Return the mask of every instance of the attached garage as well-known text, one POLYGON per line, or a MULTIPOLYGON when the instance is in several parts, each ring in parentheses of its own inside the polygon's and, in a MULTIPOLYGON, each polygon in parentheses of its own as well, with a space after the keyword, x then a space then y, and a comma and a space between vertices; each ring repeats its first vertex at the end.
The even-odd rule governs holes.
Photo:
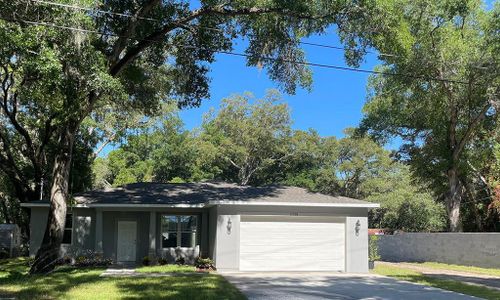
POLYGON ((240 271, 345 271, 345 219, 330 217, 267 216, 241 216, 240 227, 240 271))

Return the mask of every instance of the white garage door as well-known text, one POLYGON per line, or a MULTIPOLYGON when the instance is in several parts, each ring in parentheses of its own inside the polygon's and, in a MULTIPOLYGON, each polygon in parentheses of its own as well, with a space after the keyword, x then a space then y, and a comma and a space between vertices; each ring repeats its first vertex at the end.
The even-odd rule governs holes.
POLYGON ((245 271, 345 271, 345 227, 344 220, 324 217, 297 217, 267 216, 242 216, 240 226, 240 270, 245 271))

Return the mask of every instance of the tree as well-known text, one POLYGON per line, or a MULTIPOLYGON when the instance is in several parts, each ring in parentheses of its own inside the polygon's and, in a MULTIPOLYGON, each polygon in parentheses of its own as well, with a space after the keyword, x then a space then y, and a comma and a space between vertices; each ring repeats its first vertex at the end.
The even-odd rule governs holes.
POLYGON ((498 115, 500 86, 498 19, 500 6, 497 2, 493 11, 485 11, 479 1, 402 1, 401 7, 395 6, 393 13, 400 17, 400 26, 394 28, 401 38, 397 41, 388 36, 380 36, 375 43, 378 50, 394 54, 384 57, 384 63, 377 71, 402 75, 392 76, 376 75, 370 79, 370 96, 364 108, 365 117, 361 127, 382 138, 398 137, 403 140, 400 152, 401 158, 409 161, 415 174, 432 187, 436 194, 443 197, 447 212, 450 231, 461 231, 460 210, 464 193, 464 185, 460 180, 473 172, 467 162, 479 132, 492 135, 498 115))
POLYGON ((96 180, 96 187, 102 187, 108 185, 119 186, 125 184, 137 182, 168 182, 174 178, 179 178, 183 180, 190 180, 195 172, 195 157, 197 153, 192 136, 189 131, 183 129, 183 125, 176 112, 171 111, 156 119, 155 126, 142 130, 137 134, 128 134, 126 141, 119 149, 111 151, 106 158, 96 160, 94 166, 94 176, 96 180))
POLYGON ((380 203, 381 207, 377 209, 370 211, 370 227, 397 230, 401 230, 409 232, 434 231, 440 231, 444 229, 446 225, 445 209, 443 205, 435 202, 433 194, 423 187, 416 184, 408 167, 396 161, 391 163, 391 170, 383 170, 376 176, 369 179, 362 184, 363 193, 367 196, 363 199, 371 202, 380 203))
POLYGON ((424 187, 414 181, 409 167, 393 159, 392 154, 367 136, 356 136, 354 129, 346 129, 346 137, 339 139, 332 137, 320 137, 313 131, 308 132, 296 131, 292 140, 296 152, 286 164, 283 170, 282 181, 287 184, 304 187, 310 190, 327 194, 347 196, 381 204, 381 208, 372 210, 369 217, 371 227, 395 230, 414 231, 441 231, 444 227, 444 207, 434 201, 434 195, 424 187))
POLYGON ((279 94, 275 91, 269 91, 264 98, 258 100, 253 104, 249 103, 251 94, 237 95, 222 100, 221 106, 216 115, 207 115, 204 120, 201 139, 211 144, 216 148, 218 163, 224 171, 223 175, 227 179, 237 182, 243 186, 253 182, 260 172, 271 166, 275 165, 289 156, 286 146, 291 133, 291 124, 288 106, 279 102, 279 94))

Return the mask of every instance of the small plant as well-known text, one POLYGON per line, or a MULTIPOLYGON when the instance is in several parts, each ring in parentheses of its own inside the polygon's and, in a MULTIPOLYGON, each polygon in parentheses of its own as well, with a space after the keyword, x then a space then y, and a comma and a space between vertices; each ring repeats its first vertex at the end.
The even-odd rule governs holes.
POLYGON ((158 264, 161 265, 166 265, 168 264, 168 260, 164 257, 160 257, 159 259, 158 257, 158 264))
POLYGON ((142 263, 145 266, 149 266, 151 264, 151 260, 149 256, 145 256, 144 258, 143 256, 142 263))
POLYGON ((97 254, 90 251, 89 250, 86 254, 80 255, 75 258, 73 263, 72 258, 63 258, 62 260, 63 262, 72 261, 73 265, 76 267, 99 267, 108 266, 112 264, 112 260, 107 258, 104 258, 101 254, 97 254))
POLYGON ((184 265, 185 263, 185 258, 181 256, 177 258, 175 262, 177 265, 184 265))
POLYGON ((380 256, 378 252, 378 242, 379 237, 375 235, 370 235, 369 238, 369 261, 373 262, 376 261, 380 260, 381 257, 380 256))
POLYGON ((195 262, 195 267, 198 269, 211 271, 216 269, 214 265, 214 261, 212 259, 208 258, 206 258, 198 257, 195 262))

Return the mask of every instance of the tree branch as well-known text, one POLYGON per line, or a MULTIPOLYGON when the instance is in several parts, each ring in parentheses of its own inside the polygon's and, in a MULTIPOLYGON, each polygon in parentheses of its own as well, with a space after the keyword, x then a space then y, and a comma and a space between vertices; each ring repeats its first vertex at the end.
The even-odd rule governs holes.
POLYGON ((456 148, 454 149, 453 156, 454 159, 458 159, 467 142, 468 142, 471 137, 481 121, 485 118, 486 114, 486 112, 491 108, 491 104, 489 101, 476 116, 468 126, 466 131, 458 143, 456 148))
MULTIPOLYGON (((8 118, 15 129, 21 135, 25 141, 27 149, 26 148, 26 153, 28 157, 32 162, 36 170, 38 170, 38 163, 36 157, 34 145, 33 141, 28 131, 18 122, 17 117, 17 106, 18 102, 17 100, 18 96, 17 92, 10 96, 10 89, 14 84, 14 77, 13 72, 10 72, 9 80, 4 80, 2 84, 2 88, 4 93, 3 98, 3 103, 0 104, 5 114, 8 118), (8 103, 10 97, 12 100, 12 110, 9 110, 8 103)), ((3 65, 4 71, 9 71, 3 65)), ((20 84, 22 86, 24 83, 24 79, 20 84)))
POLYGON ((112 133, 111 135, 107 137, 106 141, 104 142, 94 151, 93 156, 95 158, 99 155, 102 150, 115 138, 116 134, 117 133, 112 133))
POLYGON ((160 41, 164 36, 166 34, 178 28, 185 28, 186 25, 193 20, 205 15, 219 15, 232 17, 239 16, 259 15, 260 14, 277 13, 301 19, 316 20, 330 17, 334 15, 334 13, 327 14, 322 16, 312 16, 293 12, 280 8, 260 8, 254 7, 248 8, 232 9, 219 5, 221 6, 205 7, 193 11, 188 15, 183 18, 167 23, 163 28, 152 33, 143 39, 142 39, 123 56, 120 60, 110 66, 110 74, 114 76, 118 74, 123 68, 145 49, 154 43, 160 41))
POLYGON ((238 169, 241 169, 241 167, 232 160, 233 159, 228 158, 227 159, 232 165, 238 169))
POLYGON ((113 48, 112 53, 109 59, 111 65, 115 64, 118 60, 121 54, 127 45, 127 40, 135 35, 135 30, 138 24, 139 20, 150 12, 152 8, 159 4, 161 0, 151 0, 141 7, 129 21, 127 28, 121 33, 113 48))

